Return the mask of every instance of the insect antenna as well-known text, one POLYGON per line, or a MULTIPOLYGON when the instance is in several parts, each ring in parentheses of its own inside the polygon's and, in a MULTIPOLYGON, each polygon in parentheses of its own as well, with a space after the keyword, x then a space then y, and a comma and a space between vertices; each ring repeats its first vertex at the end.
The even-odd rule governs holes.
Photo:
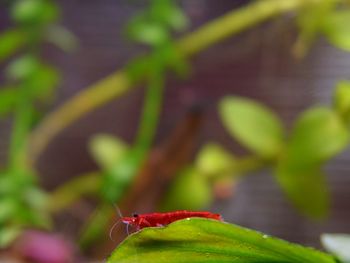
POLYGON ((117 225, 119 225, 122 221, 123 216, 120 209, 117 205, 113 203, 112 205, 113 205, 119 217, 119 220, 115 223, 113 225, 110 230, 109 235, 110 239, 114 242, 116 241, 114 240, 112 235, 113 233, 113 231, 117 225))
POLYGON ((110 239, 114 242, 116 242, 113 238, 112 233, 113 235, 113 231, 117 225, 121 223, 121 219, 120 219, 115 223, 114 223, 110 230, 109 235, 110 239))
POLYGON ((120 218, 124 217, 123 216, 119 207, 115 204, 113 204, 114 207, 116 211, 120 218))

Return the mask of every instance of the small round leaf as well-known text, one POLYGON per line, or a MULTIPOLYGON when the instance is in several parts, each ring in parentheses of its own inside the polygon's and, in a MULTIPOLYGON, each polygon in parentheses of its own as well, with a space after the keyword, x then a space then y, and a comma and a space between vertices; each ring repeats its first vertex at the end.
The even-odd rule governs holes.
POLYGON ((294 163, 302 164, 303 163, 318 163, 327 160, 344 149, 347 145, 349 138, 348 132, 345 125, 337 114, 329 108, 323 107, 315 107, 303 113, 296 123, 291 135, 290 142, 288 146, 288 152, 289 158, 293 160, 294 163))
POLYGON ((276 115, 270 110, 264 106, 252 100, 240 97, 229 96, 223 99, 220 103, 220 115, 224 125, 230 133, 234 137, 245 146, 259 155, 267 158, 276 156, 279 152, 284 143, 283 138, 284 134, 282 124, 276 115))
POLYGON ((209 183, 203 175, 193 168, 190 167, 185 169, 178 175, 166 196, 163 202, 162 210, 166 211, 175 210, 197 210, 202 209, 210 204, 212 200, 212 191, 209 183))

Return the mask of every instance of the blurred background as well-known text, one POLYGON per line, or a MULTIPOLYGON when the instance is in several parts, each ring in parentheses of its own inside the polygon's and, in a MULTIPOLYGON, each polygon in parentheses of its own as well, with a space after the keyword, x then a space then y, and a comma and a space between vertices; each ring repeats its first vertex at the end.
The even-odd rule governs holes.
MULTIPOLYGON (((221 119, 218 104, 226 96, 239 96, 251 99, 267 107, 279 117, 285 130, 291 131, 298 117, 307 109, 316 105, 331 105, 335 87, 339 81, 349 78, 350 54, 331 45, 324 37, 316 38, 304 54, 295 55, 295 46, 300 31, 295 22, 295 15, 288 12, 267 20, 217 43, 187 59, 189 69, 183 77, 171 71, 164 81, 164 94, 154 135, 149 146, 134 164, 137 173, 149 178, 154 173, 166 174, 168 179, 163 182, 140 179, 129 199, 122 193, 122 204, 112 201, 117 199, 116 195, 104 197, 94 193, 84 194, 58 211, 50 212, 53 219, 49 233, 64 243, 64 247, 81 258, 104 258, 116 244, 109 240, 108 233, 112 223, 119 219, 112 204, 118 205, 125 214, 151 212, 159 208, 158 203, 167 202, 164 209, 192 209, 183 205, 189 201, 175 199, 190 193, 185 190, 172 190, 171 185, 187 184, 195 193, 198 182, 189 181, 176 184, 176 174, 183 173, 183 168, 198 162, 198 156, 209 141, 217 144, 238 159, 242 156, 252 156, 251 151, 237 139, 233 138, 221 119), (100 231, 105 242, 102 248, 89 241, 83 250, 78 249, 79 227, 91 223, 91 215, 106 217, 107 226, 100 231), (167 198, 164 191, 154 194, 153 188, 161 188, 165 185, 169 192, 179 191, 183 193, 167 198), (102 214, 107 205, 108 213, 102 214)), ((32 46, 36 45, 34 54, 42 61, 54 67, 60 81, 55 82, 55 96, 51 95, 38 102, 33 99, 28 102, 36 106, 35 115, 25 137, 29 140, 30 133, 67 101, 98 81, 122 68, 137 56, 160 50, 163 44, 135 40, 125 29, 130 20, 151 6, 153 1, 73 0, 49 1, 60 11, 56 18, 41 23, 40 28, 33 22, 18 21, 13 5, 24 1, 1 1, 0 12, 0 33, 11 29, 36 28, 37 34, 43 34, 43 28, 52 23, 59 24, 55 31, 69 52, 56 48, 57 43, 40 38, 1 60, 0 89, 6 89, 13 81, 19 90, 28 81, 19 78, 8 81, 8 66, 24 53, 32 54, 32 46)), ((350 233, 350 205, 350 154, 345 145, 325 163, 322 169, 326 173, 331 198, 328 218, 313 220, 299 212, 286 197, 275 179, 270 161, 256 169, 247 169, 244 178, 230 177, 218 180, 210 179, 210 194, 201 192, 198 203, 193 205, 194 210, 207 210, 220 213, 226 221, 254 229, 294 242, 319 247, 319 237, 321 233, 330 232, 350 233)), ((78 176, 94 173, 109 174, 98 157, 111 150, 112 155, 126 145, 135 145, 148 81, 129 90, 117 98, 108 100, 99 107, 78 118, 59 132, 38 155, 31 168, 25 167, 37 175, 38 182, 32 184, 46 193, 52 193, 78 176), (119 146, 118 150, 106 148, 114 143, 119 146)), ((225 14, 259 2, 244 0, 192 0, 173 3, 181 9, 189 22, 184 31, 175 32, 169 43, 225 14)), ((11 173, 9 153, 18 111, 3 116, 0 123, 0 161, 2 170, 11 173)), ((25 258, 23 240, 4 245, 2 252, 6 257, 25 258)), ((7 219, 0 222, 3 229, 20 221, 21 229, 32 229, 20 220, 7 219)), ((123 227, 112 235, 125 237, 123 227)), ((163 62, 149 62, 148 67, 158 67, 163 62)), ((68 192, 80 191, 78 186, 68 188, 68 192)), ((8 199, 4 190, 0 196, 4 200, 8 199)), ((16 232, 16 240, 21 240, 21 235, 16 232)), ((211 158, 227 158, 219 156, 211 158)))

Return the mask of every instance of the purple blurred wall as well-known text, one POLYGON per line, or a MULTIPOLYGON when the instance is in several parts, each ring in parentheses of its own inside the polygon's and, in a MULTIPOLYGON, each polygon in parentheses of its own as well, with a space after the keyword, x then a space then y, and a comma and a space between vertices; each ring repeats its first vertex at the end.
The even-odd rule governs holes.
MULTIPOLYGON (((230 147, 239 152, 243 152, 224 130, 218 119, 216 108, 217 101, 224 95, 233 94, 251 97, 259 100, 275 110, 283 119, 288 128, 297 115, 306 108, 315 104, 330 104, 333 87, 337 80, 349 77, 350 56, 329 46, 320 40, 303 61, 297 61, 291 57, 290 49, 294 39, 293 29, 287 21, 279 20, 248 32, 211 48, 194 59, 191 78, 184 80, 170 79, 166 92, 166 98, 157 140, 162 139, 193 103, 204 103, 206 107, 204 128, 200 135, 200 142, 214 140, 230 147)), ((298 215, 284 199, 269 171, 247 177, 240 184, 233 200, 216 202, 213 209, 222 213, 226 221, 233 222, 293 241, 297 241, 306 244, 317 245, 319 234, 323 232, 350 232, 350 154, 348 150, 331 162, 326 168, 332 191, 332 214, 328 221, 320 223, 313 223, 298 215)), ((131 57, 139 53, 140 49, 122 39, 122 26, 131 14, 143 6, 136 1, 94 0, 63 0, 58 2, 63 6, 63 23, 80 38, 80 47, 73 55, 50 50, 46 55, 63 70, 64 82, 58 93, 58 99, 53 108, 77 92, 121 67, 131 57)), ((130 141, 134 136, 143 95, 142 89, 136 89, 122 98, 103 107, 80 120, 57 137, 48 148, 39 163, 39 171, 46 176, 42 181, 50 188, 72 176, 97 168, 86 151, 88 138, 95 133, 104 132, 113 133, 130 141)), ((244 1, 220 0, 193 0, 182 2, 193 22, 193 28, 232 9, 244 1)))

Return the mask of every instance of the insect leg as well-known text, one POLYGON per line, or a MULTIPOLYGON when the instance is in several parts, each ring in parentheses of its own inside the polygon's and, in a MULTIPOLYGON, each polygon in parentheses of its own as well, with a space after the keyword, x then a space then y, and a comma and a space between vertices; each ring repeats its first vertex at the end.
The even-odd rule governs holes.
POLYGON ((151 223, 148 222, 145 218, 141 218, 138 223, 138 227, 141 228, 148 227, 152 227, 151 223))

